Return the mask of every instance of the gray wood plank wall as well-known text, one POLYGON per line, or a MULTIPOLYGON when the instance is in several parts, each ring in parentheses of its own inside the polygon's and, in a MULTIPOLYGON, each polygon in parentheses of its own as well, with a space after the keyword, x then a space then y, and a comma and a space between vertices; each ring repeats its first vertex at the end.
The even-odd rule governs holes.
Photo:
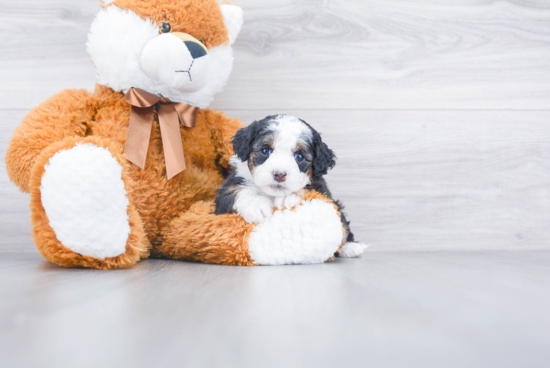
MULTIPOLYGON (((334 194, 345 202, 357 237, 372 245, 372 250, 535 249, 550 248, 550 2, 539 0, 490 1, 486 0, 449 1, 401 0, 346 1, 342 0, 237 0, 245 12, 245 26, 235 46, 235 69, 228 85, 212 106, 249 122, 273 113, 293 113, 318 128, 339 157, 338 165, 328 178, 334 194)), ((11 133, 28 111, 54 93, 67 88, 94 88, 94 72, 85 48, 88 27, 99 8, 99 0, 0 0, 0 150, 3 158, 11 133)), ((0 220, 3 229, 16 230, 18 237, 0 242, 2 248, 30 247, 28 198, 8 182, 2 158, 0 165, 0 220)))

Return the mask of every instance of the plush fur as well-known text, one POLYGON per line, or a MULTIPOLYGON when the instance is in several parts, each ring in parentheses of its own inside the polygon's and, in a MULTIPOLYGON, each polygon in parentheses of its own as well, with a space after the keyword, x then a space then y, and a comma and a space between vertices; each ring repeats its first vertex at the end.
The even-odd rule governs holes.
MULTIPOLYGON (((105 4, 90 30, 88 48, 97 71, 98 83, 93 93, 82 90, 64 90, 31 111, 14 133, 5 157, 7 170, 11 180, 23 191, 31 193, 31 217, 33 238, 40 253, 49 261, 64 267, 83 267, 101 269, 125 268, 149 256, 233 265, 257 265, 249 251, 249 237, 256 227, 235 214, 214 215, 213 200, 228 170, 233 154, 232 137, 244 126, 239 120, 229 118, 220 112, 205 108, 224 85, 232 68, 231 44, 236 38, 242 24, 242 11, 231 5, 219 5, 216 0, 116 0, 105 4), (202 108, 198 114, 195 128, 179 127, 185 156, 186 169, 168 181, 158 118, 155 113, 144 170, 127 161, 124 151, 128 130, 131 107, 124 99, 124 92, 131 87, 143 87, 149 92, 176 102, 186 102, 202 108), (196 52, 201 46, 209 56, 208 73, 202 75, 204 86, 185 83, 185 77, 170 85, 172 79, 161 77, 157 72, 178 73, 180 57, 184 62, 206 56, 196 52), (163 71, 162 58, 147 58, 147 45, 155 46, 155 52, 167 55, 168 64, 163 71), (170 23, 172 34, 159 33, 159 28, 165 21, 170 23), (88 161, 93 159, 100 168, 88 161)), ((306 230, 317 225, 305 221, 301 227, 306 230)), ((328 198, 322 197, 311 199, 332 203, 328 198)), ((300 256, 295 256, 291 263, 300 263, 300 256)), ((302 254, 301 258, 307 262, 311 257, 302 254)))
MULTIPOLYGON (((144 227, 142 217, 135 206, 131 201, 127 209, 130 231, 126 244, 126 251, 120 255, 103 259, 80 254, 66 247, 59 241, 55 232, 50 225, 49 219, 42 204, 41 184, 47 165, 56 153, 71 149, 80 144, 92 144, 98 147, 106 148, 123 168, 121 177, 127 192, 136 192, 140 190, 139 185, 129 175, 130 165, 123 154, 121 144, 105 138, 91 136, 85 138, 69 137, 54 143, 43 149, 35 158, 34 164, 29 175, 31 179, 29 183, 31 198, 30 208, 31 212, 31 221, 33 228, 32 235, 38 250, 48 261, 66 267, 82 267, 100 269, 124 268, 133 265, 138 261, 149 256, 151 245, 144 227)), ((9 164, 15 164, 10 159, 9 164)))
POLYGON ((334 203, 324 195, 312 190, 304 195, 300 210, 293 216, 288 216, 291 210, 277 211, 274 216, 260 225, 249 224, 242 217, 235 214, 214 215, 215 204, 211 201, 195 203, 191 209, 174 220, 163 232, 164 243, 153 251, 157 254, 171 259, 199 261, 203 262, 242 266, 321 263, 331 258, 334 253, 338 251, 344 237, 344 230, 340 221, 340 214, 334 203))
POLYGON ((345 233, 341 221, 341 214, 331 200, 325 196, 319 196, 315 194, 307 197, 292 209, 276 210, 273 215, 255 227, 254 231, 249 237, 249 249, 251 258, 255 264, 268 265, 297 264, 306 264, 321 263, 330 258, 340 249, 345 233))
POLYGON ((59 151, 48 161, 40 187, 42 204, 59 241, 68 248, 80 254, 101 259, 117 256, 125 252, 127 240, 130 233, 129 217, 127 211, 129 203, 122 178, 122 167, 107 149, 89 143, 79 144, 68 150, 59 151))
POLYGON ((224 21, 229 23, 233 33, 230 38, 234 41, 242 23, 242 12, 238 7, 230 5, 221 5, 225 10, 224 14, 215 1, 185 1, 186 6, 180 6, 181 1, 161 0, 117 0, 100 12, 92 24, 89 34, 87 47, 96 68, 97 83, 125 93, 132 87, 142 89, 169 99, 173 102, 183 102, 202 108, 206 108, 227 82, 233 66, 233 55, 229 37, 224 21), (176 34, 187 34, 186 40, 204 44, 208 50, 208 56, 194 59, 176 34), (169 22, 173 33, 159 34, 159 27, 165 22, 169 22), (191 73, 177 73, 181 71, 190 71, 194 74, 191 79, 191 73))

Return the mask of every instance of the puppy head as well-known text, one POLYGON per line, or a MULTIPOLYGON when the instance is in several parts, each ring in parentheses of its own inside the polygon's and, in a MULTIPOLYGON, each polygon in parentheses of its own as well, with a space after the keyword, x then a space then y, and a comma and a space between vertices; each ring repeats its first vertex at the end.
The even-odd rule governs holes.
POLYGON ((126 92, 132 87, 142 89, 175 102, 183 102, 205 109, 228 80, 233 64, 232 46, 241 28, 243 21, 241 7, 225 4, 221 5, 215 0, 103 0, 104 8, 99 12, 90 29, 87 46, 95 66, 98 83, 119 91, 126 92))
POLYGON ((315 180, 326 174, 335 164, 335 155, 322 140, 320 134, 307 123, 295 117, 287 115, 275 115, 255 122, 249 126, 240 130, 235 136, 232 141, 236 155, 242 162, 247 162, 247 168, 255 185, 268 195, 275 196, 285 196, 298 191, 315 180))

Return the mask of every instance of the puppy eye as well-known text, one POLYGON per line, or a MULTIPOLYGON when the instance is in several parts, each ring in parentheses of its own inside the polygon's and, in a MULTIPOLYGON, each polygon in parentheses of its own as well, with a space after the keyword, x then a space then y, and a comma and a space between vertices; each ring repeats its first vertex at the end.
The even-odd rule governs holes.
POLYGON ((272 152, 273 151, 269 148, 263 148, 265 149, 261 149, 263 150, 261 151, 263 155, 269 156, 272 152))
POLYGON ((170 23, 166 22, 163 22, 161 26, 159 28, 160 33, 170 33, 172 31, 172 27, 171 27, 170 23))
POLYGON ((303 155, 299 153, 296 153, 295 156, 294 155, 296 161, 298 162, 302 162, 304 159, 303 155))

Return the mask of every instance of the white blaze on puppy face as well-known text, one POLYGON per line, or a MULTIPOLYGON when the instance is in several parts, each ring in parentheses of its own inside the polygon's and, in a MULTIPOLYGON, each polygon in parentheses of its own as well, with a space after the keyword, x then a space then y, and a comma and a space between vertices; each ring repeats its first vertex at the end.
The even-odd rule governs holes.
MULTIPOLYGON (((184 41, 174 34, 159 34, 159 26, 151 19, 143 19, 133 12, 111 5, 99 12, 91 27, 88 38, 87 49, 95 66, 97 83, 125 93, 131 88, 139 88, 175 102, 183 102, 201 108, 207 108, 217 93, 221 92, 227 82, 233 66, 233 54, 231 44, 222 45, 209 49, 206 55, 198 57, 184 41)), ((225 9, 222 5, 223 15, 230 34, 230 41, 235 40, 242 24, 242 10, 234 8, 225 9)))
POLYGON ((300 190, 310 183, 310 177, 307 172, 302 171, 296 159, 295 155, 300 152, 301 147, 308 147, 311 143, 312 133, 308 126, 296 118, 285 115, 279 115, 269 128, 273 135, 269 138, 272 140, 271 145, 272 152, 266 160, 258 159, 254 158, 252 173, 254 183, 266 193, 266 194, 277 197, 287 196, 300 190), (285 175, 285 180, 280 182, 275 179, 276 174, 285 175))

